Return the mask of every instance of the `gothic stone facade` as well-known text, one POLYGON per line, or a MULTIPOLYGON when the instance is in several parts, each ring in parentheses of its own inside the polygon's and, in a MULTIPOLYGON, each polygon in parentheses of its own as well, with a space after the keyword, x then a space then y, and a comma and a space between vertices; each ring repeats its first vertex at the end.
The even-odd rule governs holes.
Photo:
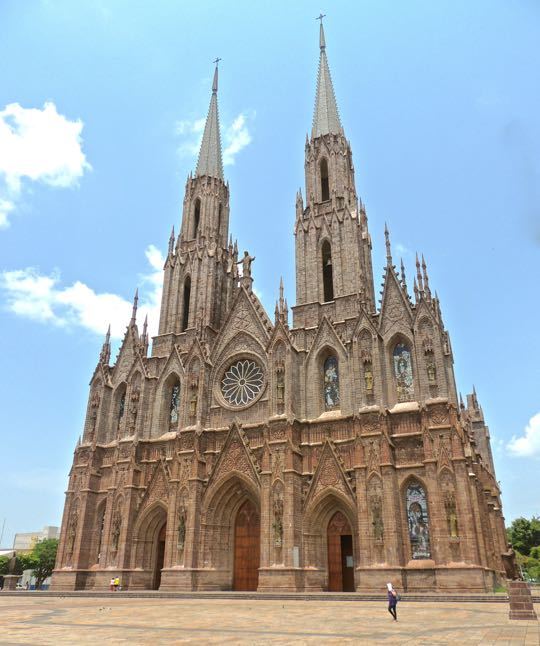
POLYGON ((199 590, 381 590, 389 579, 401 590, 491 590, 502 570, 501 554, 505 549, 504 522, 486 425, 475 393, 467 397, 467 407, 458 399, 454 379, 452 350, 437 298, 432 294, 425 264, 417 262, 413 297, 409 296, 403 265, 399 274, 393 266, 389 236, 386 231, 387 262, 380 305, 376 302, 366 211, 356 192, 352 154, 338 115, 321 25, 319 70, 313 130, 305 148, 306 204, 299 191, 296 201, 296 297, 291 326, 282 287, 272 323, 252 289, 251 258, 247 252, 239 262, 237 247, 229 239, 229 188, 223 177, 217 103, 217 69, 197 170, 187 181, 180 234, 171 236, 165 267, 160 323, 150 354, 146 324, 140 335, 136 322, 136 304, 115 364, 110 366, 110 343, 107 337, 92 379, 84 433, 75 451, 67 493, 53 587, 59 589, 105 589, 111 576, 120 576, 124 589, 199 590))

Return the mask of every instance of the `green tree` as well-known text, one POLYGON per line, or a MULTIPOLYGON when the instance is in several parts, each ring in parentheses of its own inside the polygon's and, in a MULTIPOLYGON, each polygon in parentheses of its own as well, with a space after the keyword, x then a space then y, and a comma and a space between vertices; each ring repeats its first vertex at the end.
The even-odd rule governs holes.
POLYGON ((515 550, 528 557, 532 548, 540 545, 540 518, 534 516, 531 520, 521 517, 514 520, 510 527, 507 530, 507 535, 515 550))
POLYGON ((36 543, 36 544, 31 554, 33 561, 33 573, 36 580, 36 589, 40 588, 44 580, 51 575, 55 565, 57 551, 59 542, 58 539, 45 539, 36 543))
POLYGON ((2 556, 0 556, 0 575, 4 575, 8 573, 8 565, 9 561, 8 557, 2 556))
POLYGON ((17 554, 17 573, 20 569, 20 575, 26 570, 32 570, 35 568, 36 562, 34 557, 32 553, 30 554, 17 554))

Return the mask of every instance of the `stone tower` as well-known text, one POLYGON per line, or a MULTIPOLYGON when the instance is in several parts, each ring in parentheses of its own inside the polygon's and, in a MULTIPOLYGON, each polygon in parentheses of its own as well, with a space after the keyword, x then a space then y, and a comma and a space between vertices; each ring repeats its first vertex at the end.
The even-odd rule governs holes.
POLYGON ((220 136, 217 94, 218 90, 218 69, 216 65, 212 87, 212 94, 195 174, 187 177, 180 234, 174 245, 174 229, 171 235, 165 267, 163 293, 158 336, 154 343, 154 352, 170 351, 172 339, 177 335, 184 335, 179 340, 184 348, 192 340, 196 329, 203 335, 213 337, 220 328, 232 299, 237 257, 232 244, 228 244, 229 218, 229 185, 224 181, 220 136))
POLYGON ((57 589, 104 589, 112 575, 119 575, 125 589, 204 590, 380 591, 388 580, 404 590, 481 591, 492 590, 503 570, 501 555, 506 549, 504 522, 487 426, 475 391, 467 399, 467 408, 457 397, 451 343, 423 256, 417 257, 411 295, 403 262, 394 266, 389 231, 385 228, 386 263, 380 305, 376 300, 366 211, 356 192, 352 153, 339 117, 321 23, 319 67, 312 132, 305 145, 305 206, 300 191, 296 199, 296 300, 291 327, 282 281, 272 323, 252 289, 251 256, 246 252, 239 264, 237 246, 229 238, 229 188, 223 177, 217 98, 217 69, 196 171, 187 181, 179 236, 171 235, 165 267, 159 329, 150 354, 146 320, 139 335, 136 294, 131 317, 117 357, 112 366, 109 334, 105 340, 91 382, 84 432, 76 448, 68 486, 53 587, 57 589))
POLYGON ((371 246, 365 210, 357 196, 351 147, 345 136, 340 120, 327 58, 324 31, 321 23, 320 30, 320 55, 313 123, 310 139, 306 137, 305 154, 305 183, 306 203, 305 208, 300 190, 297 195, 295 232, 296 246, 296 306, 294 310, 294 326, 298 327, 315 325, 325 315, 335 321, 354 315, 359 298, 364 300, 369 310, 373 312, 375 304, 371 258, 371 246))

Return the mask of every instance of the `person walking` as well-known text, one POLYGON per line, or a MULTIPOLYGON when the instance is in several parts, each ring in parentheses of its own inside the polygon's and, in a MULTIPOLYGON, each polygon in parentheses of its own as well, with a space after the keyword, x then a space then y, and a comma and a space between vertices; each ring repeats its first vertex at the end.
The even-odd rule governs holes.
POLYGON ((387 583, 388 605, 388 610, 393 617, 394 621, 397 621, 397 611, 396 609, 397 605, 398 597, 397 593, 393 587, 392 583, 387 583))
POLYGON ((115 589, 115 579, 113 576, 110 581, 110 591, 114 591, 115 589))
POLYGON ((120 581, 119 577, 116 577, 114 580, 114 587, 115 591, 118 591, 120 586, 120 581))

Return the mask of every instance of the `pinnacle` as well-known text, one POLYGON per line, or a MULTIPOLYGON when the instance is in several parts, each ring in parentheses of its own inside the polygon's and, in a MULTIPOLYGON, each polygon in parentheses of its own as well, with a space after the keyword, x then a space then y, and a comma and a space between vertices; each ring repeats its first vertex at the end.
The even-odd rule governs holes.
POLYGON ((137 287, 135 294, 133 302, 132 310, 132 314, 130 324, 133 325, 135 324, 139 297, 138 296, 138 289, 137 287))

